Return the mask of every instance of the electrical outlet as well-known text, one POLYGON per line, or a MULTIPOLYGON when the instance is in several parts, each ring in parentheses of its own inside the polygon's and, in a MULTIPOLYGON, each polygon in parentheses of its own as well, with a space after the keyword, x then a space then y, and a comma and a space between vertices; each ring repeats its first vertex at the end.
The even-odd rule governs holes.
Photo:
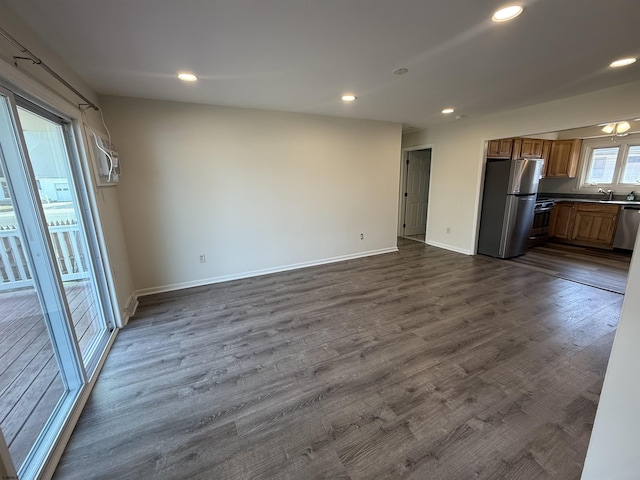
POLYGON ((450 234, 450 227, 446 227, 446 233, 449 234, 450 234))
POLYGON ((203 253, 199 255, 199 262, 202 263, 206 263, 206 255, 203 253))
POLYGON ((364 239, 364 235, 362 232, 360 235, 360 239, 363 240, 364 239))

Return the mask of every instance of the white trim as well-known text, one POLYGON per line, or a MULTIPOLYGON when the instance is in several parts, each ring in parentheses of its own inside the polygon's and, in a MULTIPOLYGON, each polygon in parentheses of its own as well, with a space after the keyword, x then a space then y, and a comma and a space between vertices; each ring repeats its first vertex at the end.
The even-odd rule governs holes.
POLYGON ((440 243, 429 240, 425 242, 425 243, 432 246, 459 253, 467 255, 471 255, 470 256, 475 254, 474 252, 469 250, 463 249, 449 245, 444 244, 440 243))
POLYGON ((127 325, 130 318, 134 316, 136 311, 139 304, 137 296, 135 292, 130 295, 126 305, 121 315, 121 328, 127 325))
MULTIPOLYGON (((400 179, 398 187, 398 193, 399 197, 398 208, 397 236, 403 237, 404 235, 402 224, 404 220, 404 208, 405 204, 404 189, 407 174, 406 161, 408 157, 408 153, 412 151, 427 150, 428 148, 431 152, 429 186, 429 196, 431 191, 431 184, 432 178, 431 174, 433 166, 434 152, 434 148, 433 144, 424 144, 422 145, 417 145, 401 148, 400 165, 400 179)), ((428 227, 428 221, 430 217, 431 203, 432 202, 428 201, 427 208, 427 226, 424 233, 426 238, 428 227)))
POLYGON ((88 145, 90 139, 85 133, 84 127, 89 125, 84 123, 83 118, 75 118, 72 124, 79 163, 84 176, 85 190, 86 191, 92 216, 92 224, 94 228, 102 263, 102 270, 105 276, 107 291, 108 295, 114 322, 116 327, 121 327, 126 324, 127 319, 123 318, 118 299, 109 251, 107 247, 102 218, 98 201, 96 188, 93 183, 93 179, 91 167, 89 160, 88 145))
POLYGON ((207 285, 248 278, 316 266, 334 263, 371 256, 397 252, 398 247, 387 248, 333 257, 317 260, 252 271, 203 279, 160 286, 137 290, 132 294, 137 298, 144 296, 207 285))

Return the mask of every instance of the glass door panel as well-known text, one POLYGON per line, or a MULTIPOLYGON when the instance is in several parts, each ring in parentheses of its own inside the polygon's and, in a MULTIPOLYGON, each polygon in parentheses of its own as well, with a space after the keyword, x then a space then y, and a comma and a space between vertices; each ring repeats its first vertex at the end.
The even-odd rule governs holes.
POLYGON ((15 207, 10 180, 6 174, 8 161, 15 161, 19 151, 15 139, 12 135, 11 120, 5 97, 0 96, 0 170, 0 293, 0 427, 15 466, 21 466, 67 390, 59 369, 51 338, 51 331, 46 320, 57 314, 48 312, 37 289, 37 277, 28 243, 24 239, 22 227, 28 219, 22 218, 15 207))
POLYGON ((70 160, 65 141, 65 135, 61 124, 18 106, 18 114, 30 162, 34 175, 54 253, 56 265, 63 282, 64 292, 71 316, 74 331, 85 367, 87 367, 97 346, 107 331, 107 325, 102 312, 100 299, 89 253, 88 244, 77 202, 77 197, 70 167, 70 160))

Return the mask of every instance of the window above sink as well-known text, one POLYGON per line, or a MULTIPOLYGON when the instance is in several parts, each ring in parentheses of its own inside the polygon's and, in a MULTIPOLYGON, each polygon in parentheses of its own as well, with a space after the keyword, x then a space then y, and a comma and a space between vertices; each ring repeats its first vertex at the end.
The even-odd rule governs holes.
POLYGON ((624 190, 635 187, 640 187, 640 134, 634 135, 597 138, 585 140, 583 145, 580 180, 578 186, 579 190, 592 191, 602 188, 624 190))

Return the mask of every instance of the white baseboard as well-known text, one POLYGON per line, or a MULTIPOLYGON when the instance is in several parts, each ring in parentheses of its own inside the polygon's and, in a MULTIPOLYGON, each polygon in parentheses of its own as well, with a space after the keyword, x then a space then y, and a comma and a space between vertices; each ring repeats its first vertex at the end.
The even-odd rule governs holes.
POLYGON ((450 245, 438 243, 433 241, 428 240, 425 242, 429 245, 444 249, 463 254, 468 255, 474 255, 474 252, 469 250, 457 248, 450 245))
POLYGON ((120 327, 123 327, 127 325, 130 318, 134 316, 137 309, 139 302, 135 291, 130 296, 124 309, 121 315, 121 323, 120 327))
POLYGON ((334 257, 288 265, 221 276, 161 286, 137 290, 132 294, 136 299, 143 296, 195 287, 265 275, 321 265, 328 264, 371 256, 395 252, 399 251, 396 246, 387 248, 334 257))

